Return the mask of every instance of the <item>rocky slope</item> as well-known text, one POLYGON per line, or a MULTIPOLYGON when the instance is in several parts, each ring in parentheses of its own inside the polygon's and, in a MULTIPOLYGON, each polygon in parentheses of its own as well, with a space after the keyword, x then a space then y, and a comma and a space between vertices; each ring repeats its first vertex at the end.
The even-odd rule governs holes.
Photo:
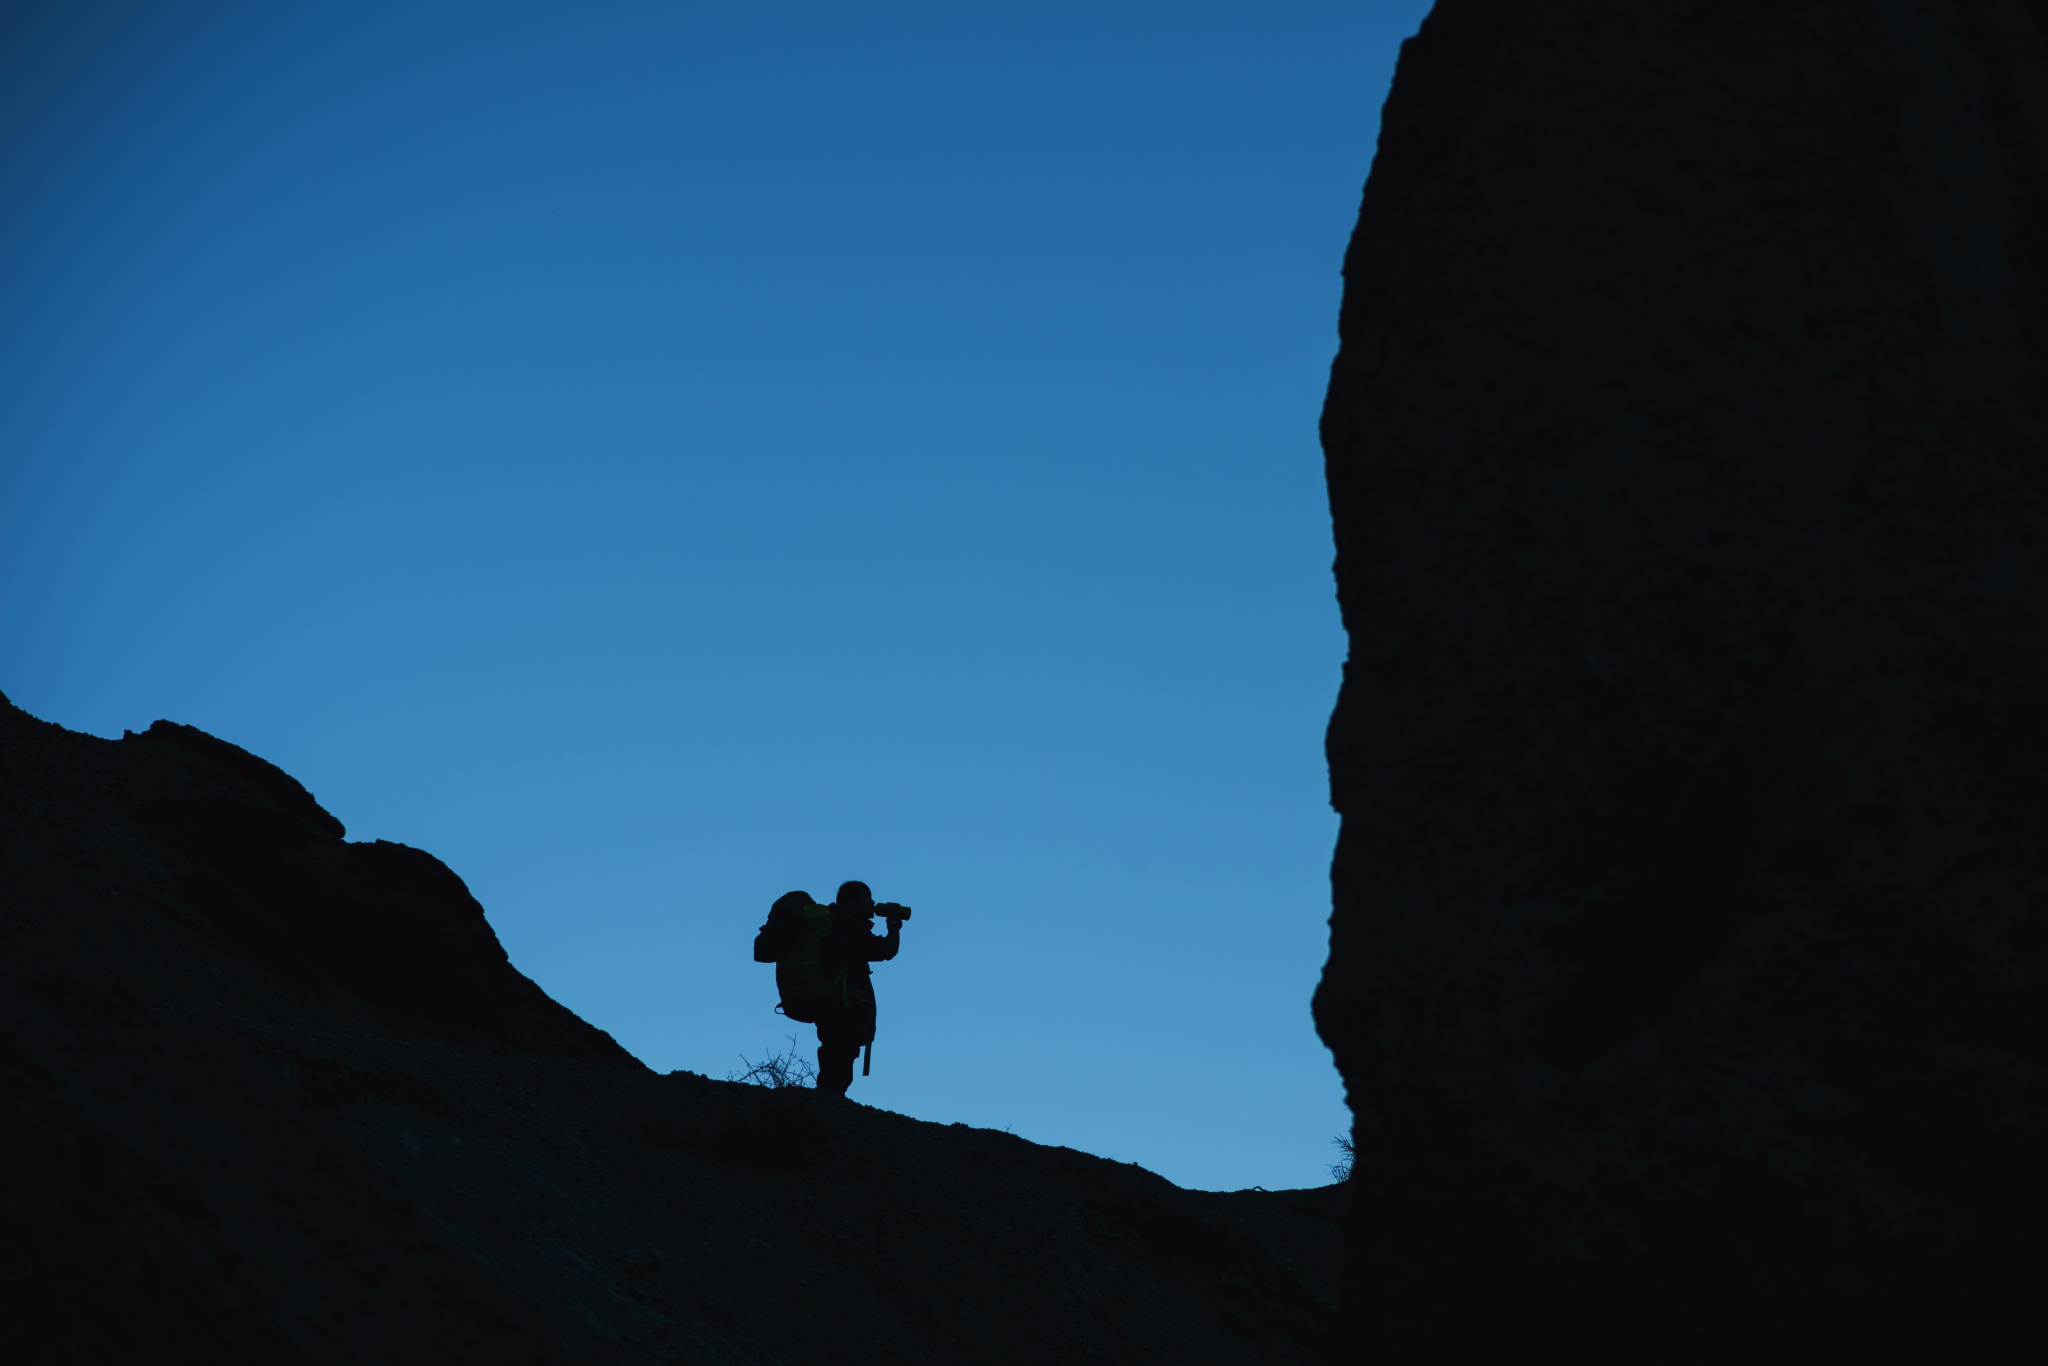
MULTIPOLYGON (((0 702, 0 1309, 10 1362, 194 1362, 1277 1363, 1317 1361, 1338 1280, 1340 1191, 1187 1193, 1140 1169, 987 1131, 934 1125, 815 1095, 649 1071, 514 970, 460 879, 426 853, 389 843, 353 844, 298 783, 267 763, 199 731, 162 722, 117 742, 78 736, 0 702)), ((741 964, 751 921, 735 923, 741 964)))
POLYGON ((1767 4, 1673 0, 1443 0, 1402 54, 1354 241, 1323 428, 1350 658, 1328 739, 1334 800, 1342 813, 1331 959, 1315 1007, 1350 1089, 1359 1155, 1347 1287, 1346 1349, 1387 1362, 1501 1360, 1564 1351, 1607 1361, 2047 1356, 2034 1278, 2048 1259, 2048 994, 2048 330, 2048 5, 2012 0, 1767 4))

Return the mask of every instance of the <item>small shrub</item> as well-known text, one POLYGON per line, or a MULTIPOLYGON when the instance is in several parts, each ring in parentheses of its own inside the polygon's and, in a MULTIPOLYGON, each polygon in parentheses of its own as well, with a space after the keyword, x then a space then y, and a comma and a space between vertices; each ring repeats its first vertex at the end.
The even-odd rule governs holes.
POLYGON ((1347 1134, 1340 1134, 1331 1141, 1340 1150, 1341 1156, 1340 1160, 1328 1168, 1335 1182, 1346 1182, 1352 1178, 1354 1159, 1353 1139, 1347 1134))
POLYGON ((797 1035, 788 1036, 789 1049, 782 1053, 772 1053, 758 1064, 741 1055, 744 1070, 728 1074, 727 1080, 747 1083, 778 1090, 814 1086, 817 1073, 815 1065, 801 1056, 797 1044, 797 1035))

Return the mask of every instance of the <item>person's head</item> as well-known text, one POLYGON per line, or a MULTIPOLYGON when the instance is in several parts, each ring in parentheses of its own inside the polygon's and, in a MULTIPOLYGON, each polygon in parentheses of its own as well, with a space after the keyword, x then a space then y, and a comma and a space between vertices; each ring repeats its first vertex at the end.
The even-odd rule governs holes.
POLYGON ((781 913, 815 904, 813 899, 807 892, 796 890, 785 894, 773 903, 771 913, 781 913))
POLYGON ((866 883, 858 881, 847 881, 839 887, 835 904, 842 909, 868 915, 873 914, 875 904, 870 890, 866 883))

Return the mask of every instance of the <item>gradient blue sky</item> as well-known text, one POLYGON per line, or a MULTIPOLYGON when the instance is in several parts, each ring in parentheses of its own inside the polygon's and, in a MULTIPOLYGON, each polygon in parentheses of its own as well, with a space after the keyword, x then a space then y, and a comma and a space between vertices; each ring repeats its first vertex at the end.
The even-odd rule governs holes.
POLYGON ((42 718, 107 737, 166 716, 229 738, 297 775, 351 832, 427 848, 467 879, 519 968, 654 1067, 725 1075, 789 1034, 748 945, 772 897, 856 877, 916 909, 900 960, 877 970, 882 1032, 857 1100, 1137 1162, 1193 1188, 1320 1184, 1347 1114, 1308 1005, 1325 950, 1332 816, 1320 743, 1343 657, 1315 425, 1334 341, 1340 266, 1396 51, 1426 3, 1275 4, 73 3, 7 9, 0 52, 0 690, 42 718))

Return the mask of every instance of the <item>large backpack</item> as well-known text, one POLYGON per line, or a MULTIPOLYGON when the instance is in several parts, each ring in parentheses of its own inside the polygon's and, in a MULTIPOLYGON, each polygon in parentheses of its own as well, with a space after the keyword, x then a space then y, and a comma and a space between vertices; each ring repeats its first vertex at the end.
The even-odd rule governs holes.
POLYGON ((773 942, 777 986, 781 996, 779 1011, 796 1022, 815 1024, 829 1007, 849 1005, 851 997, 846 969, 843 964, 828 976, 822 959, 832 924, 832 908, 814 903, 807 896, 799 904, 793 895, 779 899, 771 911, 767 928, 773 942))

